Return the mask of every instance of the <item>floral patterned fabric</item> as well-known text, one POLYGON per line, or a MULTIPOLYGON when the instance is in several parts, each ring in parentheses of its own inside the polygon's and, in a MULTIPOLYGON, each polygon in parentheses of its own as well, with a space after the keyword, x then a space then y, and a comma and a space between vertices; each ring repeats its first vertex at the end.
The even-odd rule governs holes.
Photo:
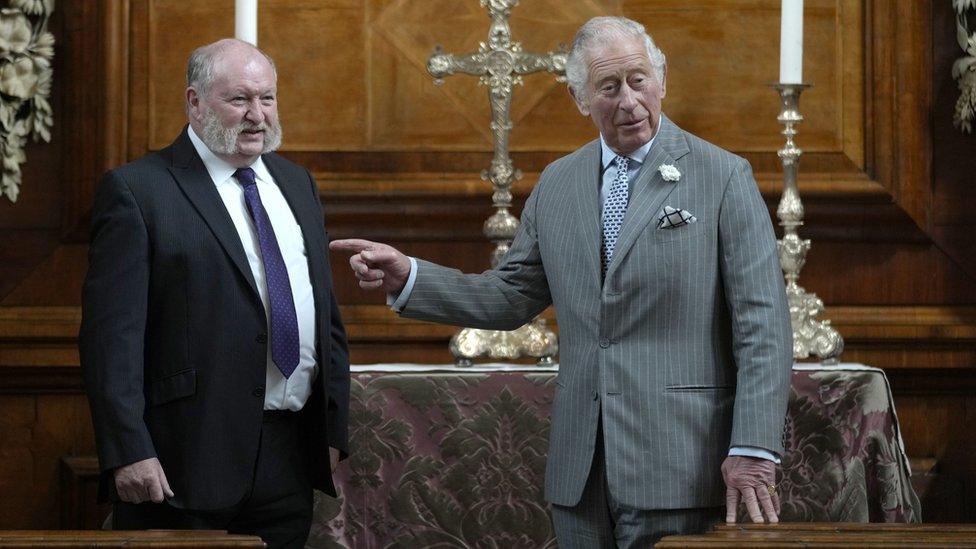
POLYGON ((911 486, 909 464, 905 455, 887 380, 881 369, 853 366, 818 369, 802 366, 794 369, 785 433, 786 451, 782 465, 781 489, 784 520, 798 522, 921 522, 919 499, 911 486))
MULTIPOLYGON (((336 472, 340 496, 337 500, 317 493, 315 513, 308 548, 378 548, 457 547, 514 549, 556 547, 543 492, 549 416, 555 378, 554 372, 484 372, 429 373, 362 372, 353 374, 350 434, 353 454, 336 472)), ((794 370, 781 482, 783 521, 919 521, 919 502, 911 486, 884 373, 877 369, 794 370)))

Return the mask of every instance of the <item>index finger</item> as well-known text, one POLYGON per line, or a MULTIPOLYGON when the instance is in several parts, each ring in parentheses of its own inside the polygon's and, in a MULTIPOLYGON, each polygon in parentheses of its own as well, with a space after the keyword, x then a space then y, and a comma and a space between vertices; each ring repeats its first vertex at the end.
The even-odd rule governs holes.
POLYGON ((331 251, 343 251, 347 252, 358 253, 364 250, 375 246, 375 243, 364 239, 343 239, 339 240, 334 240, 329 243, 329 247, 331 251))
POLYGON ((159 479, 163 493, 165 497, 171 498, 175 496, 168 483, 165 473, 160 468, 160 475, 159 479))

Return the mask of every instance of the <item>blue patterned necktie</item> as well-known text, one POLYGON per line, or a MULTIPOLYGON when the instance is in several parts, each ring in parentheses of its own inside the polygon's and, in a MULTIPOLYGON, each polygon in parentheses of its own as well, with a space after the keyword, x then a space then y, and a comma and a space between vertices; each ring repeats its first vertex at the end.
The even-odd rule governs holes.
POLYGON ((605 201, 602 214, 603 245, 601 266, 603 275, 606 274, 607 267, 611 261, 624 216, 627 210, 629 195, 629 178, 628 174, 629 158, 617 155, 614 160, 616 173, 611 183, 609 193, 605 201))
POLYGON ((270 334, 272 359, 286 379, 295 371, 299 362, 299 335, 296 310, 287 270, 269 217, 262 203, 255 179, 255 172, 250 167, 238 169, 233 175, 243 187, 247 208, 254 223, 258 237, 265 271, 265 278, 268 294, 270 313, 270 334))

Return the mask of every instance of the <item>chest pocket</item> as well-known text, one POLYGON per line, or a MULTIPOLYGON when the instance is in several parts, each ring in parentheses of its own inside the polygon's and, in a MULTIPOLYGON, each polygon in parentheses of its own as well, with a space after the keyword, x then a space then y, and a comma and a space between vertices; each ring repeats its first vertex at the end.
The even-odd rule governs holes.
POLYGON ((674 228, 662 229, 657 227, 658 223, 657 219, 653 219, 649 225, 647 230, 649 238, 652 243, 665 243, 691 239, 702 236, 710 229, 715 230, 708 223, 701 221, 674 228))
POLYGON ((680 227, 668 229, 658 229, 656 220, 651 220, 634 249, 640 254, 642 263, 650 266, 655 273, 652 277, 660 282, 662 277, 678 276, 683 279, 686 274, 685 267, 691 268, 695 265, 704 266, 713 262, 716 252, 716 239, 707 237, 718 230, 713 224, 700 219, 697 222, 680 227))

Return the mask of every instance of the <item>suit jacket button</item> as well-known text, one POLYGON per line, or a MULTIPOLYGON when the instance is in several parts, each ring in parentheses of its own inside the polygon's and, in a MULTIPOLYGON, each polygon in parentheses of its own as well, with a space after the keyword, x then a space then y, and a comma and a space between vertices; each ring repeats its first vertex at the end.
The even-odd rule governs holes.
POLYGON ((594 401, 598 400, 599 396, 597 391, 593 391, 592 394, 592 398, 594 401))
POLYGON ((256 337, 256 341, 259 343, 263 344, 267 343, 268 338, 266 334, 262 333, 256 337))
POLYGON ((610 345, 610 340, 605 338, 600 340, 599 345, 602 348, 608 348, 610 345))
POLYGON ((257 387, 259 388, 255 388, 252 392, 252 395, 256 397, 263 397, 265 393, 265 389, 261 387, 257 387))

